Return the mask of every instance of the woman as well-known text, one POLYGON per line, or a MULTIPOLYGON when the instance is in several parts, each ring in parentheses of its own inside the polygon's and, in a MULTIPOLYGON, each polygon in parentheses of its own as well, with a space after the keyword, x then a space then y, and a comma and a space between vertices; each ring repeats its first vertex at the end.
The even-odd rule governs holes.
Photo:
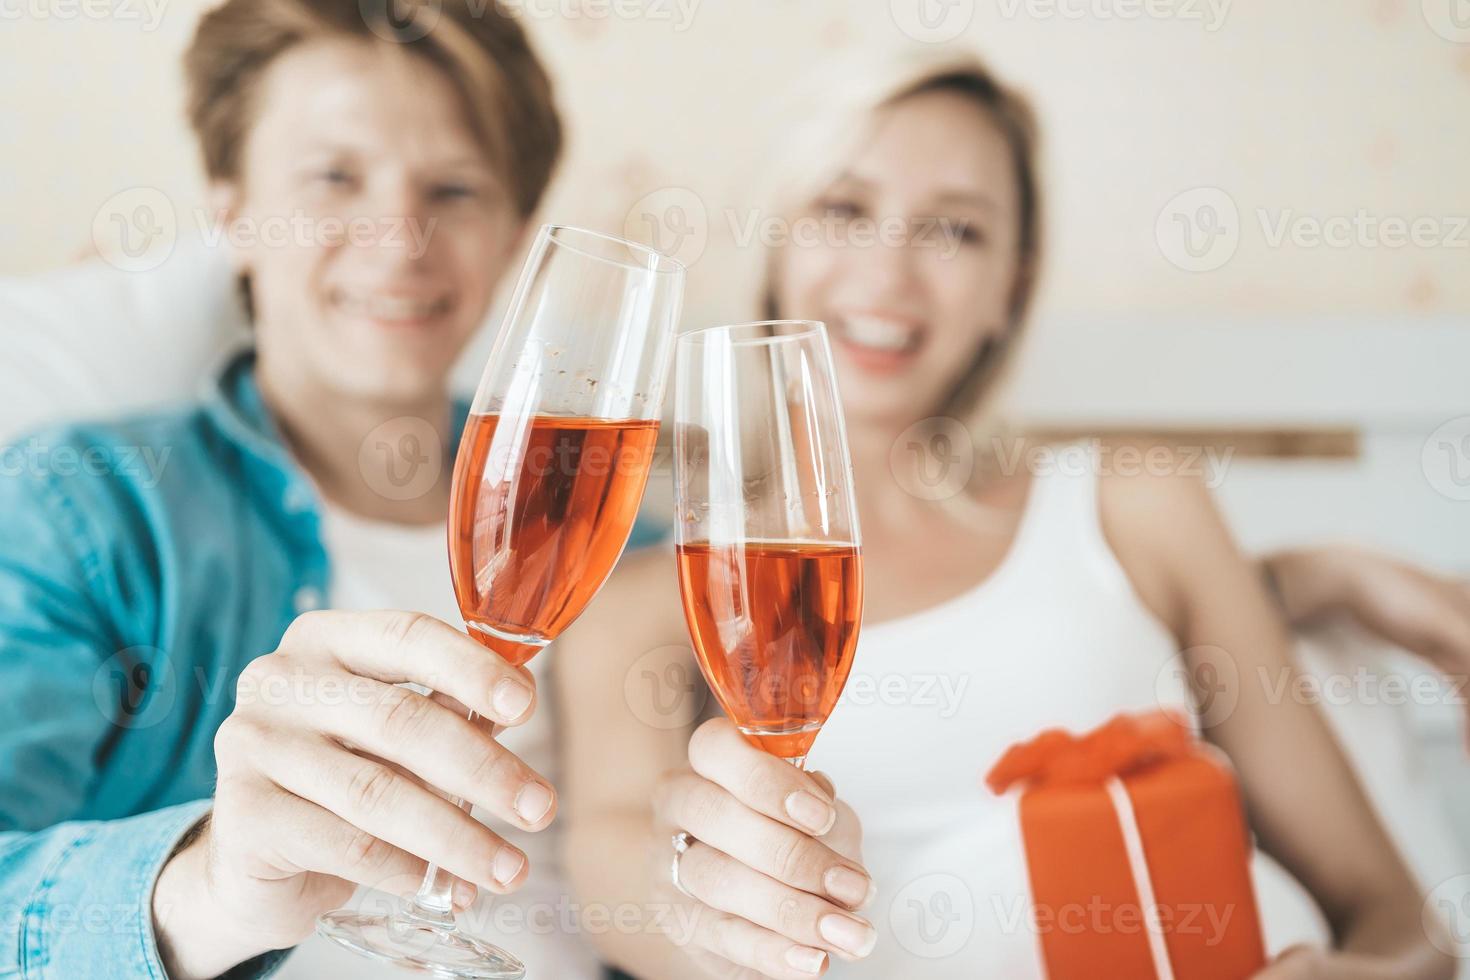
MULTIPOLYGON (((1111 474, 1086 446, 1070 447, 1085 464, 1033 474, 992 461, 963 493, 936 501, 914 493, 899 442, 934 416, 982 420, 1021 332, 1041 252, 1034 128, 1025 103, 970 59, 921 64, 895 79, 876 71, 808 142, 793 141, 793 159, 824 164, 789 191, 787 218, 828 221, 839 241, 772 253, 767 297, 770 316, 817 318, 829 324, 846 412, 863 536, 867 608, 850 686, 896 695, 844 699, 812 749, 823 774, 804 774, 750 747, 723 717, 693 728, 694 710, 649 710, 630 679, 665 669, 695 677, 668 553, 654 551, 626 560, 595 605, 560 643, 557 688, 564 712, 570 862, 582 901, 637 903, 674 943, 631 930, 602 938, 605 955, 644 980, 690 976, 692 962, 715 976, 812 977, 840 958, 834 976, 880 978, 1034 974, 1036 935, 1020 919, 1006 923, 986 898, 1026 899, 1011 811, 980 788, 980 778, 1007 746, 1056 723, 1085 730, 1124 710, 1194 707, 1181 677, 1203 674, 1222 650, 1244 679, 1291 670, 1288 633, 1260 577, 1238 553, 1199 480, 1187 476, 1111 474), (975 936, 948 952, 925 944, 923 882, 942 874, 975 900, 975 936), (912 231, 904 242, 860 246, 858 232, 900 220, 912 231), (694 842, 676 859, 668 841, 681 830, 694 842), (605 691, 627 684, 626 704, 611 704, 605 691), (920 698, 948 683, 950 699, 920 698), (670 885, 670 858, 683 896, 670 885)), ((1201 720, 1205 735, 1232 758, 1262 854, 1254 870, 1267 922, 1309 893, 1331 927, 1327 944, 1288 951, 1262 977, 1448 977, 1450 968, 1420 928, 1419 896, 1318 714, 1298 702, 1273 704, 1259 685, 1241 684, 1233 711, 1201 720)))
MULTIPOLYGON (((56 465, 0 479, 0 640, 6 676, 0 694, 0 903, 6 907, 0 973, 70 977, 173 978, 262 975, 361 883, 405 895, 432 861, 463 879, 451 897, 462 908, 480 891, 509 893, 533 875, 549 890, 557 880, 551 844, 534 837, 555 818, 550 719, 536 708, 536 672, 511 668, 441 620, 458 621, 443 550, 450 459, 464 413, 447 392, 449 368, 485 318, 496 281, 507 271, 560 153, 561 133, 548 79, 516 22, 493 5, 446 1, 391 22, 350 0, 230 0, 205 16, 187 56, 191 121, 201 144, 215 210, 253 314, 254 347, 226 363, 203 403, 152 416, 69 428, 40 436, 56 465), (443 797, 472 800, 503 829, 492 831, 443 797), (161 465, 146 475, 127 462, 143 450, 161 465), (444 692, 433 700, 395 685, 405 681, 444 692), (497 740, 490 724, 518 726, 497 740)), ((561 977, 596 977, 597 964, 583 945, 526 929, 513 945, 537 970, 561 977)), ((357 976, 372 968, 343 952, 357 976)))

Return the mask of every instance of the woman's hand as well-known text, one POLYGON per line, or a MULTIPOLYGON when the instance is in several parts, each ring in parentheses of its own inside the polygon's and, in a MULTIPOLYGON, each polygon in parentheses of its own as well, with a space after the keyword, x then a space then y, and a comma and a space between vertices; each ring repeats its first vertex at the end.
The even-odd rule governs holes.
POLYGON ((1287 949, 1270 964, 1253 976, 1251 980, 1405 980, 1409 978, 1450 977, 1455 970, 1451 960, 1431 950, 1406 953, 1405 957, 1397 958, 1327 950, 1305 945, 1297 945, 1287 949))
POLYGON ((1460 679, 1470 674, 1470 584, 1384 555, 1348 547, 1326 547, 1278 553, 1264 560, 1277 584, 1280 598, 1292 622, 1301 624, 1335 613, 1348 613, 1364 628, 1388 642, 1417 655, 1446 674, 1460 679))
MULTIPOLYGON (((696 901, 689 916, 670 917, 689 925, 688 935, 673 936, 712 976, 761 976, 789 980, 819 975, 826 968, 828 952, 850 960, 870 954, 877 934, 869 922, 849 912, 870 902, 874 886, 859 861, 861 830, 851 808, 836 800, 832 785, 819 775, 805 773, 747 743, 726 718, 708 721, 695 731, 688 747, 691 769, 666 774, 654 796, 659 831, 687 831, 696 840, 680 860, 680 881, 696 901)), ((669 886, 674 902, 689 904, 669 886)), ((658 866, 666 877, 670 863, 665 859, 658 866)))
POLYGON ((527 875, 526 856, 445 797, 462 798, 525 830, 542 830, 553 818, 557 800, 550 785, 494 740, 491 726, 524 723, 533 710, 536 688, 527 670, 510 666, 443 622, 419 614, 318 612, 302 616, 291 625, 277 650, 250 663, 239 679, 236 708, 215 735, 218 780, 213 811, 201 835, 173 856, 160 877, 153 901, 161 949, 171 977, 213 976, 262 951, 293 945, 311 933, 316 916, 346 902, 358 883, 409 895, 431 861, 461 879, 454 903, 467 906, 479 885, 501 894, 518 886, 527 875), (441 692, 435 699, 395 685, 406 681, 441 692), (470 723, 464 705, 484 716, 484 722, 470 723))

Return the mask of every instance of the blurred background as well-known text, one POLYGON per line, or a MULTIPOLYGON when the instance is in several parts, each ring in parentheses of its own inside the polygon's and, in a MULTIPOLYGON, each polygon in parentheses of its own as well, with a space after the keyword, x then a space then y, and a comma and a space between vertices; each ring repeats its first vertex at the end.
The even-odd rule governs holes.
MULTIPOLYGON (((791 96, 824 62, 934 44, 974 47, 1036 101, 1044 132, 1048 246, 1035 330, 1009 405, 1015 426, 1036 431, 1166 439, 1214 451, 1213 485, 1246 548, 1347 539, 1453 571, 1470 574, 1470 119, 1470 0, 520 0, 515 3, 554 73, 570 134, 569 151, 543 215, 653 242, 691 264, 686 326, 749 318, 762 253, 747 233, 763 216, 756 175, 793 109, 791 96)), ((171 276, 185 288, 196 275, 203 195, 194 145, 183 121, 179 60, 203 0, 0 0, 0 270, 10 297, 0 328, 48 382, 9 391, 6 424, 41 416, 55 398, 77 408, 147 401, 165 391, 144 359, 187 375, 218 342, 208 328, 149 334, 147 358, 108 333, 108 299, 146 277, 171 276)), ((1333 718, 1346 738, 1396 771, 1380 802, 1417 780, 1470 848, 1470 775, 1461 738, 1464 705, 1443 693, 1411 704, 1342 705, 1333 718), (1417 750, 1401 765, 1383 747, 1387 738, 1407 737, 1417 750)), ((183 294, 163 311, 177 317, 209 306, 183 294)), ((463 366, 472 382, 486 351, 482 345, 463 366)))

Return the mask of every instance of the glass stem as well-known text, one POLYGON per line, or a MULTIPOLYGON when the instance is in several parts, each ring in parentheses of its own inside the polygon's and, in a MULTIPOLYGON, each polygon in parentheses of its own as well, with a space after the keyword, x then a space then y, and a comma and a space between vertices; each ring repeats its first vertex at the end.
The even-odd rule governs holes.
MULTIPOLYGON (((410 916, 452 928, 454 924, 452 891, 455 883, 455 877, 435 864, 429 863, 423 880, 418 890, 409 902, 407 912, 410 916)), ((473 804, 459 798, 449 797, 450 802, 468 814, 473 804)), ((473 710, 468 713, 468 719, 472 724, 478 716, 473 710)))
POLYGON ((806 755, 800 755, 791 757, 783 757, 785 761, 792 765, 799 770, 805 771, 806 755))

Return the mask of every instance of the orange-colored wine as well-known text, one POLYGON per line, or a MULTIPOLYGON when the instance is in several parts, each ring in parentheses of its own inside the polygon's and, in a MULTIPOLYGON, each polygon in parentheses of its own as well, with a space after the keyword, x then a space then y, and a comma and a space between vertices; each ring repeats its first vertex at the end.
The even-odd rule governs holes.
POLYGON ((451 497, 450 564, 458 603, 471 635, 512 663, 523 664, 571 623, 601 587, 621 554, 639 508, 653 454, 658 428, 657 420, 607 420, 539 415, 518 424, 502 424, 500 415, 486 414, 469 417, 457 461, 451 497), (506 637, 529 638, 525 644, 506 637))
POLYGON ((862 606, 861 554, 855 546, 800 542, 751 542, 730 545, 684 544, 677 549, 679 579, 685 614, 701 667, 724 711, 753 744, 785 759, 805 756, 845 685, 854 657, 862 606))

